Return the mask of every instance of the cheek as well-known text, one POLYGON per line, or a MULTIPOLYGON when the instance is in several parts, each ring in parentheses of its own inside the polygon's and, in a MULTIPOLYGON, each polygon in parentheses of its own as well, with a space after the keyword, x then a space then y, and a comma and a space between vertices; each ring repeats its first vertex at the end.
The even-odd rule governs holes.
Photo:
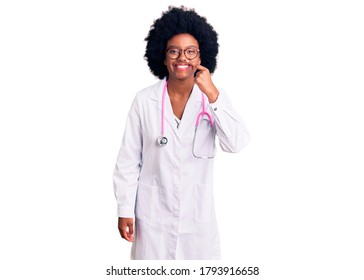
POLYGON ((170 62, 167 58, 165 58, 164 63, 165 67, 166 65, 168 69, 169 68, 171 63, 170 62))
POLYGON ((167 60, 168 61, 165 61, 166 68, 169 70, 173 69, 173 63, 171 63, 171 62, 167 60))

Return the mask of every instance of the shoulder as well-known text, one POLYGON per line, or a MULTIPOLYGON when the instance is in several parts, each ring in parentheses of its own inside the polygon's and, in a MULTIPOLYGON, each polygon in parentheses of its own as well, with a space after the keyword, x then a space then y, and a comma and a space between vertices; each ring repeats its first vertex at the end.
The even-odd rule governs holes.
POLYGON ((135 96, 132 105, 132 110, 139 112, 144 111, 144 109, 150 107, 153 102, 158 101, 159 101, 161 96, 162 96, 162 92, 165 81, 166 80, 160 80, 154 84, 144 88, 138 91, 135 96))
POLYGON ((150 98, 154 99, 158 97, 158 93, 160 92, 161 94, 161 89, 163 89, 163 86, 165 82, 165 79, 161 80, 159 80, 154 84, 144 88, 140 90, 136 93, 135 99, 139 100, 140 101, 147 100, 150 98))

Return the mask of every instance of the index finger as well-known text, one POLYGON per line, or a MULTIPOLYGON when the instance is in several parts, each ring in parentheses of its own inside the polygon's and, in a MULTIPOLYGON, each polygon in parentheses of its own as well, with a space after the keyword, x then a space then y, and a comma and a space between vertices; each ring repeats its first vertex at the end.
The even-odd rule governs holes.
POLYGON ((197 64, 195 65, 198 70, 203 71, 207 69, 207 68, 201 65, 201 64, 197 64))
POLYGON ((134 231, 134 227, 133 223, 130 223, 128 226, 128 233, 131 237, 133 235, 134 231))

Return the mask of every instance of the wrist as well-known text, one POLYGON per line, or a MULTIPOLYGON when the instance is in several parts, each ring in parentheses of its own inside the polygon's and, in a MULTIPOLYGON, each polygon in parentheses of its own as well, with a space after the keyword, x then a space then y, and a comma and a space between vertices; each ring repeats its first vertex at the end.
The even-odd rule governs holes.
POLYGON ((205 93, 208 98, 210 104, 211 103, 215 103, 218 98, 219 94, 219 91, 215 88, 214 90, 209 93, 205 93))

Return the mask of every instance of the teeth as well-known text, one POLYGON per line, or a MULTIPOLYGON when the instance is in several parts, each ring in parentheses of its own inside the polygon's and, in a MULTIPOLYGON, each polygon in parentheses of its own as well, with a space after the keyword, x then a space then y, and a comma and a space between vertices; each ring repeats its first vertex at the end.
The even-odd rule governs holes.
POLYGON ((178 65, 177 68, 186 69, 188 68, 188 65, 178 65))

